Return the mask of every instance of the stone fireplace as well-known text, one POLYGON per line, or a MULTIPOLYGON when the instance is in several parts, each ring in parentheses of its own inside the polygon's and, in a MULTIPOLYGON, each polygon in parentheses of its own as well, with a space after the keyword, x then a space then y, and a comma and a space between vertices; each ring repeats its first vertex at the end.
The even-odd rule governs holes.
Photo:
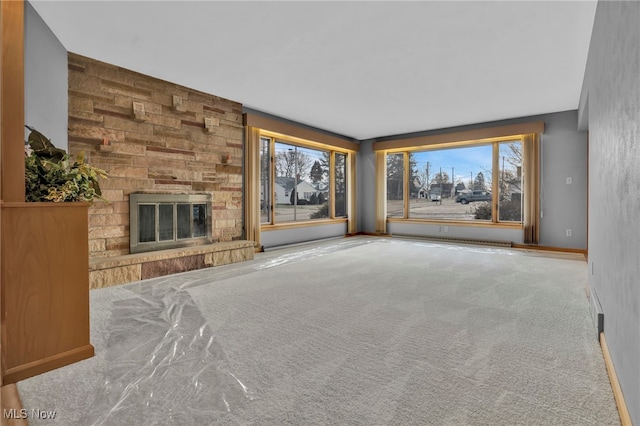
POLYGON ((68 53, 69 81, 69 152, 74 155, 82 151, 90 164, 105 170, 110 176, 100 182, 105 201, 95 202, 89 210, 89 256, 91 288, 97 288, 194 269, 236 262, 253 258, 255 243, 243 240, 243 139, 242 104, 78 55, 68 53))

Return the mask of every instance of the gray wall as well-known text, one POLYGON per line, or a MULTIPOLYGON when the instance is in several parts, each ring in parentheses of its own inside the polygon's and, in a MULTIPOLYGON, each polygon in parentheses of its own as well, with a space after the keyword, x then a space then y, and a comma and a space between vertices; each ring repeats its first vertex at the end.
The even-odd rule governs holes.
POLYGON ((640 425, 640 189, 640 2, 614 2, 602 1, 598 3, 581 98, 581 121, 589 128, 589 261, 592 267, 589 278, 591 293, 596 293, 604 313, 604 332, 621 387, 634 424, 640 425))
MULTIPOLYGON (((540 245, 564 248, 587 249, 587 134, 577 130, 578 122, 578 111, 569 111, 445 129, 450 132, 461 131, 533 121, 545 121, 545 131, 541 138, 541 198, 540 245), (566 237, 566 229, 572 229, 572 237, 566 237), (571 177, 572 184, 566 184, 566 177, 571 177)), ((414 224, 410 225, 390 224, 387 231, 402 233, 409 232, 423 236, 477 239, 495 241, 510 241, 522 244, 523 236, 521 231, 514 232, 490 227, 482 228, 449 225, 446 234, 440 226, 414 224)), ((361 142, 358 167, 359 180, 357 188, 359 192, 360 231, 375 232, 375 154, 372 150, 373 139, 361 142)), ((440 133, 444 130, 439 130, 403 135, 403 137, 422 136, 440 133)), ((391 137, 378 139, 383 140, 394 139, 391 137)))
POLYGON ((375 154, 372 149, 372 141, 364 141, 360 143, 360 149, 357 155, 356 166, 357 221, 357 226, 358 232, 368 232, 372 233, 376 231, 375 214, 376 205, 375 203, 376 183, 375 154))
POLYGON ((588 148, 587 133, 577 131, 578 119, 577 110, 545 116, 545 131, 541 139, 541 193, 540 244, 545 246, 583 249, 587 249, 587 207, 588 181, 587 166, 588 148), (566 229, 572 229, 572 237, 566 237, 566 229), (571 178, 571 184, 567 184, 567 178, 571 178))
POLYGON ((67 51, 30 4, 25 2, 25 124, 35 128, 49 138, 57 148, 68 149, 67 127, 68 123, 68 68, 67 51))

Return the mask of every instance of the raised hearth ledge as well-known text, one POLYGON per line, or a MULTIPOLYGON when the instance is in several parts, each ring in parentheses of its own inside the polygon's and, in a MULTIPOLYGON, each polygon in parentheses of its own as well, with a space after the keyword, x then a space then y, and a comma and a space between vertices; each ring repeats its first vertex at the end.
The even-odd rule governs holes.
POLYGON ((250 260, 254 259, 255 245, 254 241, 238 240, 190 247, 185 247, 149 252, 109 257, 89 259, 90 289, 97 289, 186 271, 250 260))

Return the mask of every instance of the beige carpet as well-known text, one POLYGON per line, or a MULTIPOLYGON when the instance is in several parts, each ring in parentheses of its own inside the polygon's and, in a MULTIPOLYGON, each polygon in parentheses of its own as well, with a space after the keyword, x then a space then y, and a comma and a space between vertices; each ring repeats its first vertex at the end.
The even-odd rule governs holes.
POLYGON ((91 291, 92 335, 97 357, 18 383, 24 407, 57 410, 56 420, 32 424, 83 424, 126 425, 132 424, 389 425, 431 424, 436 425, 609 425, 620 424, 598 343, 591 324, 585 291, 586 263, 571 256, 548 256, 512 250, 389 239, 351 238, 263 253, 251 262, 186 273, 120 287, 91 291))

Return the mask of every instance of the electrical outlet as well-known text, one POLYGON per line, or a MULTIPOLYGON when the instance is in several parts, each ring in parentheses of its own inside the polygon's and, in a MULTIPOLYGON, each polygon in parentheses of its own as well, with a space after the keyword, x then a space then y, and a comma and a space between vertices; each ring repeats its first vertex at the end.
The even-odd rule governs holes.
POLYGON ((443 226, 443 232, 446 233, 447 233, 449 229, 448 226, 443 226))
POLYGON ((566 180, 566 184, 568 185, 572 184, 572 177, 567 177, 566 180))
POLYGON ((572 230, 570 229, 566 229, 566 237, 572 237, 572 230))

